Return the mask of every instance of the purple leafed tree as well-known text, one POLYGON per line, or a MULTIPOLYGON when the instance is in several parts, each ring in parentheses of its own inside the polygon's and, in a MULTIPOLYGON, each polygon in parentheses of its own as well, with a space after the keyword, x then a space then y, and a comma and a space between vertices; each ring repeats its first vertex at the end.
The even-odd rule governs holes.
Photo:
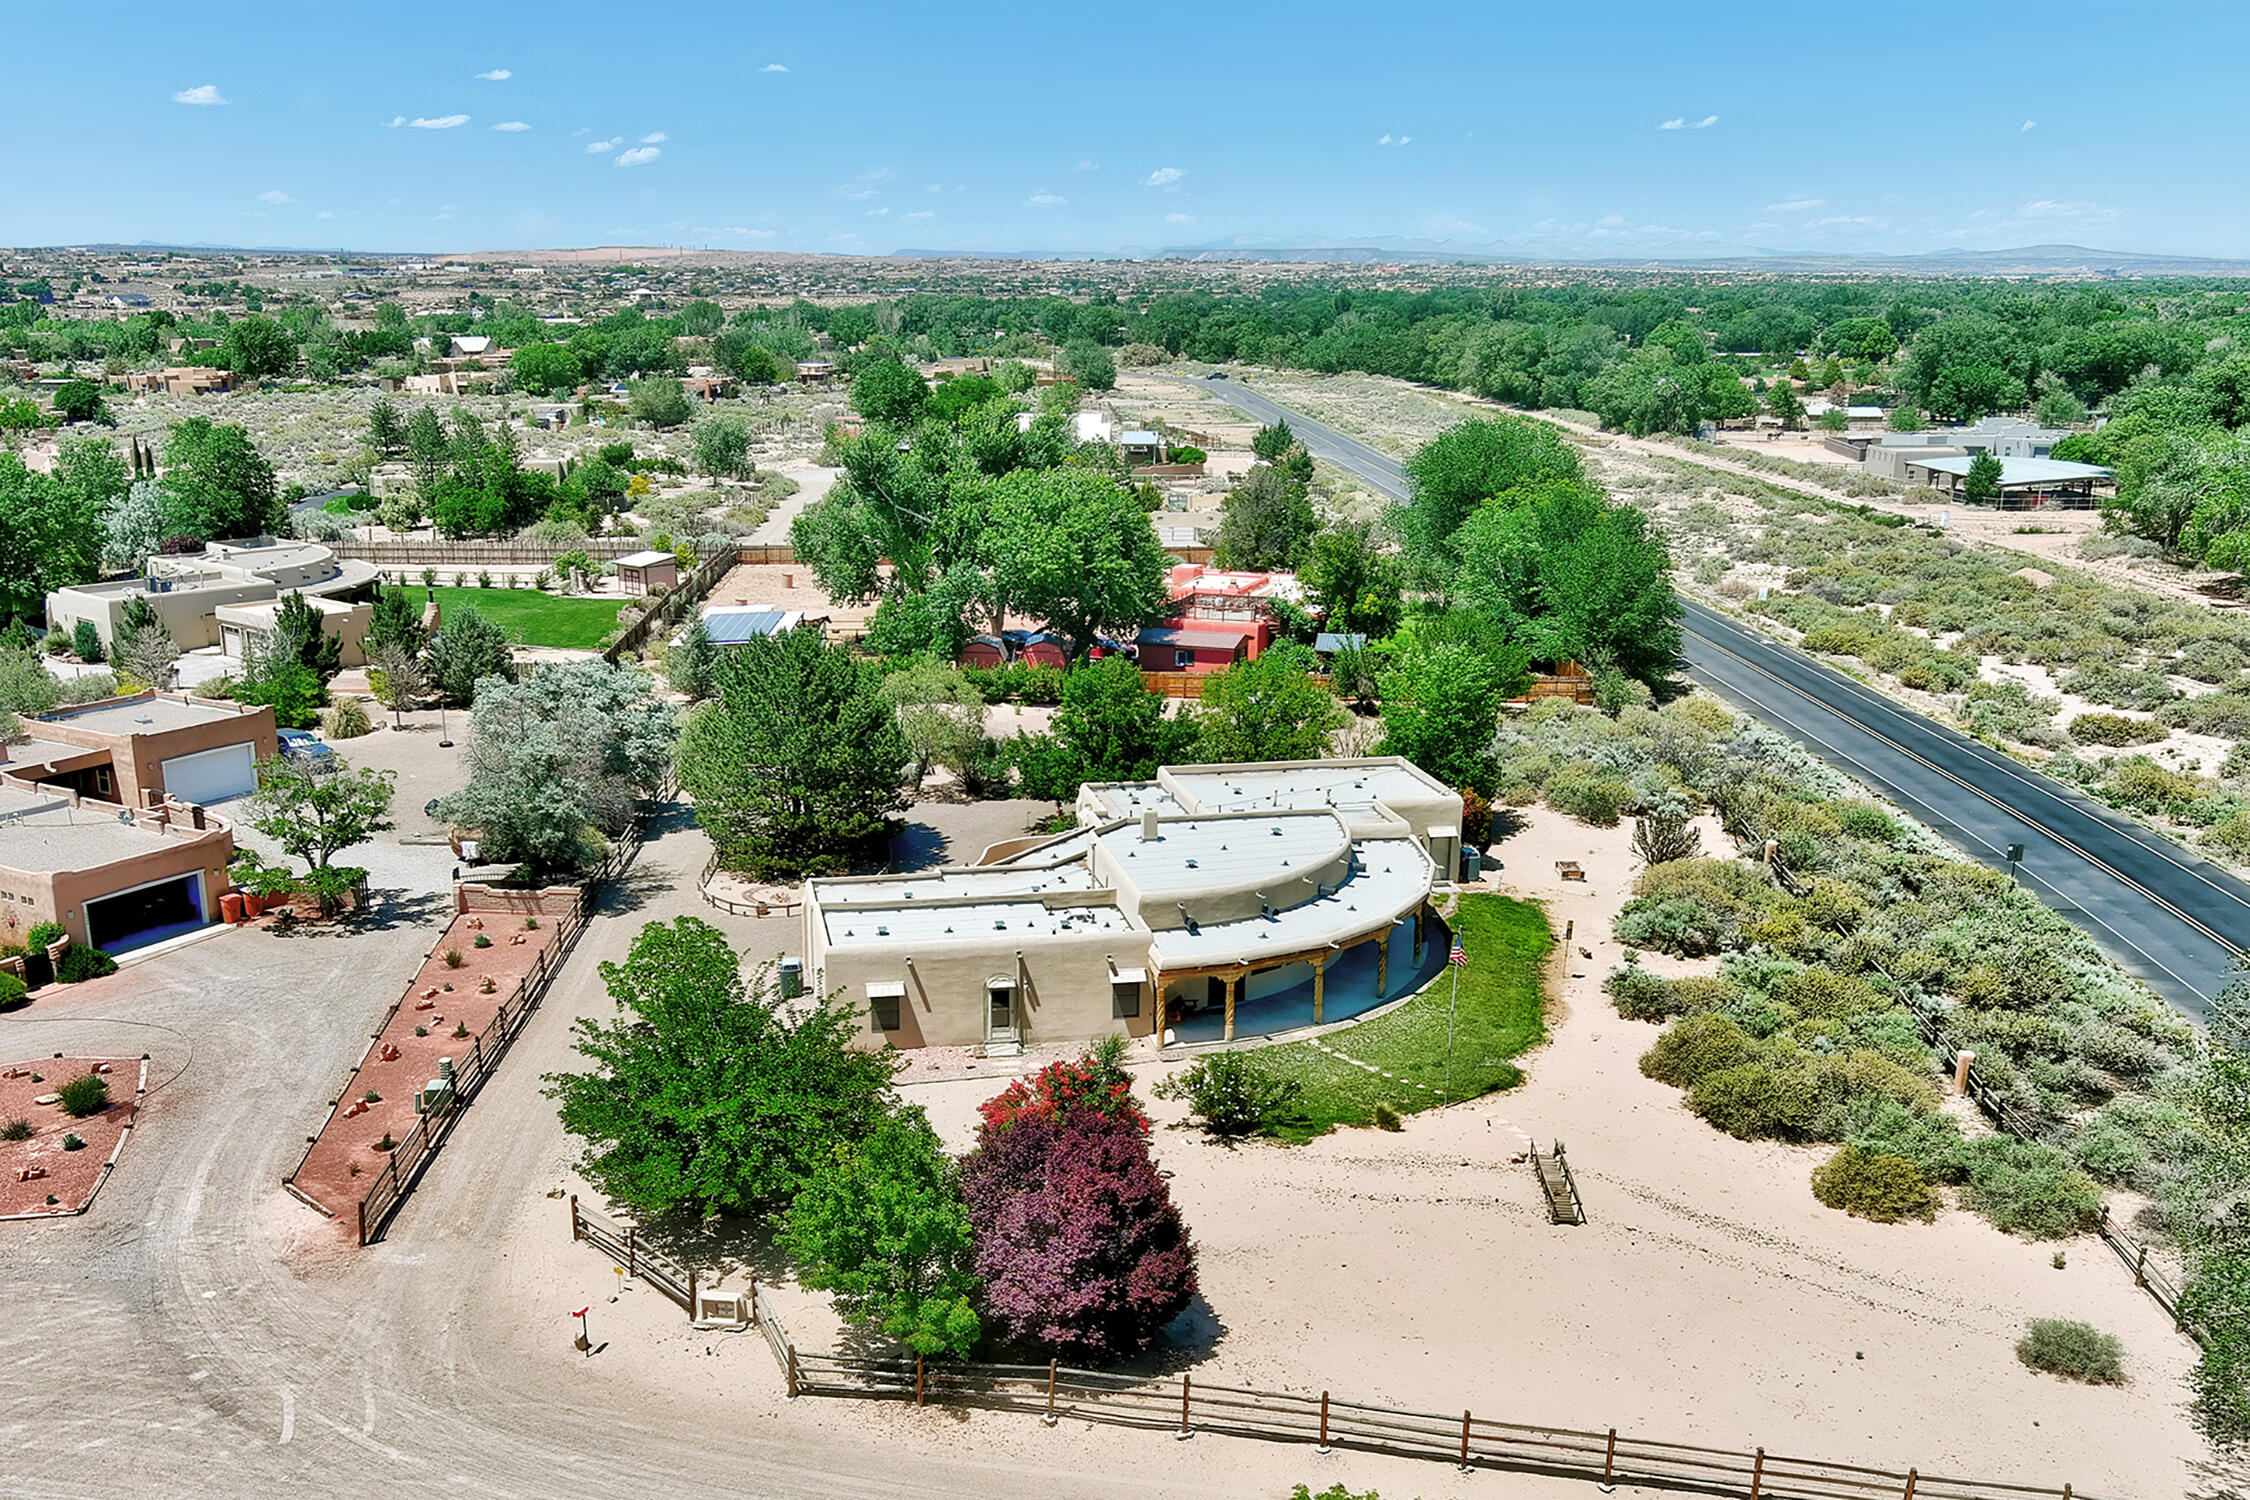
POLYGON ((1133 1119, 1075 1110, 1052 1118, 1026 1117, 981 1131, 979 1148, 963 1163, 963 1186, 974 1231, 976 1273, 983 1282, 986 1325, 1005 1341, 1063 1355, 1109 1357, 1138 1351, 1185 1309, 1196 1290, 1193 1247, 1164 1179, 1154 1167, 1143 1130, 1133 1119))

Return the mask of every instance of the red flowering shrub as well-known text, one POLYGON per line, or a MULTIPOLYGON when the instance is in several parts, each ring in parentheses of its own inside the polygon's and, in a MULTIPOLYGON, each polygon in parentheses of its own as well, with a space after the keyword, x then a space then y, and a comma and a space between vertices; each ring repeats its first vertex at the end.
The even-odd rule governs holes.
POLYGON ((1463 788, 1460 793, 1463 806, 1460 831, 1462 845, 1481 847, 1490 837, 1491 806, 1489 801, 1475 789, 1463 788))
POLYGON ((1131 1093, 1131 1078, 1116 1061, 1122 1047, 1098 1045, 1078 1058, 1049 1064, 1028 1080, 1015 1079, 1003 1092, 978 1107, 988 1134, 1023 1119, 1049 1119, 1080 1112, 1091 1112, 1131 1121, 1140 1131, 1147 1132, 1150 1123, 1131 1093))
POLYGON ((1128 1101, 1121 1112, 1038 1101, 1038 1090, 1027 1090, 1023 1107, 996 1123, 989 1110, 978 1149, 962 1163, 962 1183, 975 1240, 974 1271, 983 1285, 982 1306, 987 1330, 1008 1343, 1075 1357, 1109 1357, 1139 1351, 1187 1307, 1197 1288, 1192 1242, 1148 1151, 1145 1122, 1128 1101))

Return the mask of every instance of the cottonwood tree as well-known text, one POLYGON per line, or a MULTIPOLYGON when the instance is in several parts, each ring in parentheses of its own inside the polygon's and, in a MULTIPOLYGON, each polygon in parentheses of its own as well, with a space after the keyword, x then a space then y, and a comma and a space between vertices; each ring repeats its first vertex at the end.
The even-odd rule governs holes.
POLYGON ((245 806, 250 824, 317 872, 329 867, 333 855, 396 827, 387 814, 395 791, 396 772, 363 767, 338 767, 277 754, 258 762, 259 789, 245 806))
POLYGON ((754 477, 756 469, 749 456, 751 437, 748 425, 740 416, 711 416, 696 425, 692 434, 697 465, 709 477, 745 480, 754 477))
POLYGON ((1321 663, 1310 649, 1293 643, 1281 643, 1252 660, 1240 661, 1203 682, 1204 693, 1195 716, 1198 760, 1216 763, 1319 759, 1329 752, 1329 736, 1344 725, 1347 715, 1332 693, 1313 678, 1321 663))
POLYGON ((882 679, 883 698, 892 705, 913 757, 912 779, 917 788, 933 766, 943 766, 967 782, 986 741, 987 704, 961 671, 947 662, 924 658, 882 679))
POLYGON ((1417 620, 1411 639, 1403 642, 1379 677, 1384 734, 1377 753, 1401 755, 1450 786, 1489 792, 1496 772, 1492 746, 1503 706, 1526 682, 1524 652, 1504 640, 1492 626, 1473 617, 1468 621, 1417 620))
POLYGON ((1314 535, 1299 574, 1310 601, 1328 631, 1363 634, 1372 642, 1388 636, 1396 629, 1404 610, 1402 565, 1395 556, 1382 550, 1371 523, 1339 524, 1314 535))
POLYGON ((863 1140, 841 1142, 814 1168, 794 1197, 779 1240, 804 1286, 830 1292, 841 1316, 898 1342, 917 1355, 967 1355, 983 1332, 975 1309, 974 1240, 955 1162, 946 1154, 921 1109, 909 1107, 884 1116, 863 1140))
POLYGON ((1223 504, 1221 524, 1214 542, 1214 563, 1223 568, 1263 571, 1292 571, 1298 567, 1318 526, 1307 485, 1293 473, 1273 464, 1259 464, 1228 493, 1223 504))
POLYGON ((1129 631, 1158 616, 1166 601, 1168 563, 1143 512, 1130 493, 1110 477, 1080 469, 1020 469, 993 482, 986 504, 983 529, 976 541, 977 559, 988 575, 991 600, 998 607, 1035 618, 1067 640, 1073 661, 1086 655, 1099 635, 1129 631))
POLYGON ((1019 736, 1008 749, 1021 777, 1023 795, 1062 803, 1071 799, 1086 781, 1145 780, 1159 767, 1185 759, 1197 733, 1193 721, 1168 717, 1166 699, 1149 689, 1138 667, 1129 659, 1113 655, 1068 673, 1050 733, 1019 736))
POLYGON ((747 1213, 787 1203, 834 1157, 838 1146, 867 1139, 889 1115, 896 1053, 855 1049, 856 1023, 845 1010, 825 1005, 784 1008, 770 968, 747 981, 720 931, 692 917, 645 925, 624 961, 599 967, 620 1019, 576 1021, 577 1051, 593 1065, 589 1072, 548 1074, 545 1082, 565 1129, 584 1143, 580 1169, 604 1194, 647 1220, 674 1214, 747 1213))
POLYGON ((1579 455, 1553 426, 1517 418, 1479 418, 1455 425, 1419 448, 1406 464, 1414 502, 1399 514, 1409 559, 1420 573, 1440 572, 1450 559, 1450 542, 1456 530, 1483 502, 1552 482, 1579 482, 1584 475, 1579 455))
POLYGON ((877 846, 888 834, 888 816, 906 806, 902 789, 911 750, 870 664, 824 641, 818 628, 799 628, 730 648, 713 667, 715 697, 689 715, 680 739, 680 781, 695 801, 698 821, 714 839, 725 867, 762 878, 789 878, 845 870, 854 856, 877 846))
POLYGON ((459 826, 479 831, 484 852, 493 859, 524 861, 543 871, 579 869, 599 856, 605 838, 623 833, 633 818, 637 798, 654 792, 666 777, 678 731, 675 712, 652 696, 653 682, 643 671, 598 661, 539 665, 518 684, 491 677, 481 682, 472 710, 466 784, 439 803, 439 814, 459 826))
POLYGON ((273 469, 241 425, 215 425, 204 417, 190 417, 173 424, 164 450, 165 472, 160 482, 166 501, 165 531, 206 541, 278 533, 287 514, 273 469))

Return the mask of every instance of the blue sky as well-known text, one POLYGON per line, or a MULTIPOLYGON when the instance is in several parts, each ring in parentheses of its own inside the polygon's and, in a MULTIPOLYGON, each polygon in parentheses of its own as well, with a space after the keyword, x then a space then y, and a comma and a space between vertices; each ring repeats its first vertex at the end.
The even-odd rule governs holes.
POLYGON ((2061 242, 2155 252, 2250 256, 2242 71, 2250 7, 2041 5, 1375 4, 1064 6, 549 4, 242 5, 217 15, 171 6, 106 6, 91 31, 68 6, 15 12, 6 96, 20 170, 0 200, 0 244, 151 240, 413 251, 641 243, 862 253, 899 249, 1096 250, 1210 243, 1231 236, 1401 236, 1626 255, 1740 248, 1900 252, 2061 242))

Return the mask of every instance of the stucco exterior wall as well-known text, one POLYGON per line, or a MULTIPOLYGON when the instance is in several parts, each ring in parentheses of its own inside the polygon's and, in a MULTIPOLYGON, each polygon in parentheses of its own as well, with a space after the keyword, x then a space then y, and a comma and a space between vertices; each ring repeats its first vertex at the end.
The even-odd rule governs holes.
POLYGON ((224 704, 227 713, 202 722, 139 734, 114 733, 74 721, 67 712, 37 721, 33 730, 39 739, 110 750, 118 800, 128 807, 144 806, 164 795, 162 763, 176 757, 245 742, 251 743, 255 760, 278 753, 278 736, 271 706, 224 704))
POLYGON ((48 920, 61 923, 75 944, 89 944, 85 902, 168 878, 196 872, 202 875, 201 900, 206 917, 216 917, 217 896, 232 887, 225 869, 235 850, 231 832, 220 827, 152 836, 147 851, 132 858, 74 871, 26 872, 0 864, 0 943, 21 942, 28 929, 48 920))
POLYGON ((1138 987, 1137 1016, 1115 1017, 1110 968, 1148 970, 1147 937, 1131 931, 1043 935, 1019 951, 1017 943, 972 940, 916 943, 909 954, 902 945, 828 947, 811 958, 813 991, 853 1014, 864 1046, 978 1046, 987 1040, 988 980, 1004 977, 1014 979, 1017 1037, 1026 1043, 1079 1041, 1114 1033, 1130 1036, 1148 1035, 1158 1020, 1153 995, 1145 979, 1138 987), (885 1032, 873 1029, 866 985, 884 980, 904 984, 899 1031, 885 1032))

